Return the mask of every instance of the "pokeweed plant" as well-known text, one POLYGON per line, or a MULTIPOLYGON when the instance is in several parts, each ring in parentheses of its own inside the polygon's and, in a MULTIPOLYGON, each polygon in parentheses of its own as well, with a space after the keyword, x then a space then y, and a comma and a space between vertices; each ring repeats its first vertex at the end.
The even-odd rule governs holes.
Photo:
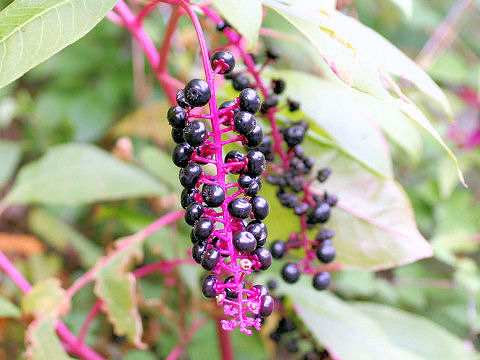
MULTIPOLYGON (((414 121, 443 146, 456 164, 456 159, 424 115, 393 80, 391 74, 406 78, 448 110, 448 105, 441 90, 416 65, 384 39, 335 9, 335 2, 323 4, 268 0, 194 2, 185 0, 139 1, 43 1, 38 4, 17 0, 0 13, 0 26, 4 46, 1 85, 8 83, 86 33, 104 17, 130 32, 147 60, 170 105, 159 121, 170 123, 174 148, 170 160, 180 169, 178 177, 183 189, 178 197, 182 210, 171 210, 135 234, 115 242, 110 251, 63 290, 59 279, 49 279, 32 286, 6 255, 0 252, 0 267, 23 293, 22 312, 34 317, 25 334, 27 359, 43 359, 47 347, 61 360, 71 355, 83 359, 98 360, 113 357, 106 349, 87 345, 88 331, 99 313, 105 313, 117 336, 123 336, 138 349, 146 349, 149 338, 142 338, 143 327, 136 290, 140 278, 161 273, 167 287, 178 287, 179 314, 164 311, 174 323, 178 316, 179 342, 165 357, 170 360, 181 358, 199 329, 212 319, 216 321, 220 353, 225 360, 235 357, 228 333, 236 329, 249 336, 259 332, 266 321, 271 339, 291 353, 305 350, 304 359, 355 359, 359 348, 346 349, 323 328, 321 311, 315 306, 325 301, 327 317, 344 311, 377 330, 375 322, 330 293, 306 291, 299 274, 311 274, 313 289, 327 290, 333 272, 355 268, 370 270, 387 269, 431 256, 431 247, 418 232, 407 198, 391 177, 390 155, 383 133, 391 134, 377 113, 372 118, 356 112, 363 128, 354 127, 358 134, 329 120, 365 96, 365 101, 414 121), (200 53, 203 75, 182 83, 169 68, 169 57, 180 20, 185 14, 193 25, 200 53), (149 255, 143 250, 147 238, 171 225, 183 231, 182 217, 191 228, 190 237, 192 244, 185 257, 146 262, 132 271, 131 266, 149 255), (321 79, 300 67, 297 73, 281 69, 281 54, 262 40, 254 44, 259 34, 285 41, 293 39, 306 47, 313 45, 318 66, 331 80, 321 79), (186 330, 184 281, 180 272, 195 263, 210 273, 200 275, 200 291, 223 309, 197 304, 186 330), (96 299, 75 336, 62 321, 72 308, 72 298, 92 281, 96 299), (143 23, 157 9, 170 15, 159 50, 143 23), (345 108, 326 113, 310 87, 314 83, 346 100, 345 108), (46 33, 62 23, 72 27, 49 44, 39 41, 35 52, 27 44, 39 30, 46 33), (291 24, 286 32, 261 26, 262 17, 274 13, 291 24), (378 47, 379 54, 364 54, 365 35, 378 47), (280 259, 290 257, 277 271, 256 275, 273 267, 271 258, 280 259), (252 49, 264 47, 263 64, 252 49), (335 195, 322 187, 327 177, 335 195), (279 272, 287 285, 271 280, 279 272), (271 321, 279 323, 271 327, 267 319, 276 311, 271 321), (281 238, 268 239, 271 231, 281 238), (227 39, 219 43, 218 31, 227 39), (303 306, 303 301, 312 301, 312 306, 303 306), (295 84, 298 77, 307 81, 295 84), (207 315, 198 316, 199 308, 207 315)), ((0 203, 0 214, 15 204, 68 204, 70 194, 80 203, 164 194, 163 189, 132 164, 122 163, 99 150, 78 144, 73 148, 61 146, 21 170, 10 191, 0 203), (39 174, 43 168, 61 169, 71 154, 83 154, 83 162, 69 174, 103 190, 80 195, 86 184, 53 187, 48 194, 39 174), (140 185, 115 186, 121 177, 143 181, 140 185), (78 174, 97 163, 101 164, 87 176, 78 174), (105 180, 114 173, 112 184, 105 180)), ((404 358, 407 350, 380 337, 373 342, 386 342, 384 358, 404 358)), ((68 230, 78 242, 76 251, 85 253, 84 236, 68 230)), ((124 159, 131 160, 128 140, 119 151, 126 151, 124 159)), ((351 331, 342 318, 332 325, 351 331)), ((369 348, 367 358, 375 352, 369 348)))

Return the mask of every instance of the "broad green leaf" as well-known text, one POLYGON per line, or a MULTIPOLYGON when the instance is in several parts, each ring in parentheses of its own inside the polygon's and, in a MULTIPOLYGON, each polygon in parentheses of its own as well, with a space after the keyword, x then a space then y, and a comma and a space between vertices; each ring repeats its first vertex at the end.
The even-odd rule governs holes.
POLYGON ((55 320, 48 316, 34 321, 30 324, 26 333, 26 344, 27 342, 26 357, 27 360, 74 360, 68 356, 55 332, 55 320))
POLYGON ((287 84, 286 92, 289 97, 296 99, 301 99, 301 106, 302 112, 314 121, 336 144, 340 150, 350 157, 356 160, 369 169, 385 177, 392 177, 392 170, 389 149, 381 132, 372 117, 363 106, 362 102, 353 97, 350 90, 309 74, 295 71, 279 71, 274 74, 285 79, 287 84))
POLYGON ((165 183, 169 185, 171 189, 179 190, 180 186, 178 180, 178 171, 176 167, 172 166, 172 161, 171 156, 167 154, 159 149, 153 146, 147 146, 139 153, 139 158, 141 162, 145 167, 147 169, 165 183))
POLYGON ((71 248, 78 254, 80 263, 84 268, 91 268, 102 254, 101 248, 69 225, 46 210, 40 208, 36 208, 29 212, 28 225, 30 230, 37 235, 49 245, 61 253, 65 253, 71 248))
POLYGON ((4 200, 6 204, 17 203, 35 203, 69 205, 83 204, 99 201, 114 200, 163 194, 165 190, 164 186, 135 166, 121 162, 108 153, 90 144, 70 143, 53 147, 41 158, 24 166, 20 171, 18 177, 11 190, 4 200))
POLYGON ((20 143, 6 140, 0 140, 0 161, 2 165, 0 168, 0 186, 4 185, 9 181, 13 174, 20 160, 21 156, 21 148, 20 143))
POLYGON ((437 324, 425 318, 391 307, 379 304, 358 302, 355 307, 377 324, 385 331, 391 342, 402 348, 406 349, 425 360, 480 359, 480 355, 467 346, 462 340, 437 324))
POLYGON ((367 360, 378 359, 401 360, 422 360, 422 358, 392 342, 387 333, 373 320, 351 305, 327 291, 319 292, 313 289, 311 285, 303 279, 293 286, 283 283, 279 286, 291 299, 295 305, 294 309, 306 327, 310 330, 312 334, 329 352, 334 359, 351 360, 367 360))
POLYGON ((390 77, 389 73, 402 77, 414 83, 417 87, 440 103, 449 115, 450 107, 443 92, 414 62, 372 30, 352 19, 338 12, 328 12, 324 10, 313 12, 301 11, 302 6, 288 6, 276 0, 264 0, 264 3, 274 9, 285 18, 310 40, 322 58, 336 77, 353 88, 371 95, 396 106, 414 120, 444 148, 455 164, 459 179, 464 183, 463 176, 458 166, 457 159, 419 108, 407 97, 403 94, 400 88, 390 77))
POLYGON ((110 11, 117 0, 17 0, 0 12, 0 87, 4 86, 22 75, 27 71, 85 35, 110 11))
POLYGON ((21 313, 20 309, 14 304, 4 297, 0 295, 0 318, 16 318, 20 317, 21 313))
POLYGON ((389 0, 389 1, 397 6, 402 12, 407 19, 411 19, 413 12, 413 0, 389 0))
MULTIPOLYGON (((418 231, 410 203, 402 188, 393 180, 381 179, 373 175, 356 163, 341 155, 331 152, 322 156, 318 155, 317 165, 331 167, 334 171, 324 186, 313 185, 319 193, 326 191, 339 197, 339 203, 333 210, 327 227, 333 229, 337 235, 332 239, 338 254, 336 259, 343 268, 350 269, 378 270, 395 267, 399 265, 413 262, 423 258, 433 256, 431 247, 418 231)), ((282 238, 292 231, 299 231, 299 224, 289 209, 285 209, 279 205, 270 186, 264 186, 263 195, 271 199, 272 212, 277 216, 271 216, 266 219, 271 239, 282 238), (288 221, 284 219, 293 219, 288 221)), ((310 152, 315 151, 310 147, 310 152)))
POLYGON ((23 313, 30 314, 35 314, 39 316, 42 316, 46 314, 56 316, 66 313, 70 307, 70 302, 65 301, 65 292, 60 285, 60 280, 51 278, 36 284, 22 299, 21 306, 23 313))
POLYGON ((249 45, 253 48, 257 42, 259 30, 262 22, 262 4, 261 0, 213 0, 212 3, 218 10, 223 17, 245 38, 249 45))

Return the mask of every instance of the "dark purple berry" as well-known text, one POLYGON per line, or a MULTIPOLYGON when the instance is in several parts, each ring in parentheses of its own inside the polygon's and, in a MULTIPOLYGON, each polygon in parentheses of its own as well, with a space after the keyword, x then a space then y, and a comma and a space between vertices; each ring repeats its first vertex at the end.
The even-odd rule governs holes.
POLYGON ((300 272, 296 264, 290 263, 286 263, 283 267, 281 271, 281 275, 284 281, 291 284, 297 282, 300 276, 300 272))
POLYGON ((187 224, 193 226, 197 220, 199 220, 202 215, 203 215, 204 209, 202 205, 198 203, 191 203, 187 208, 185 214, 185 220, 187 224))
POLYGON ((282 318, 279 322, 278 326, 277 331, 282 334, 290 332, 293 332, 296 328, 296 326, 292 319, 288 318, 282 318))
POLYGON ((183 190, 181 194, 181 204, 182 208, 186 209, 191 203, 195 202, 195 194, 199 193, 198 192, 198 190, 194 188, 187 188, 183 190))
POLYGON ((277 281, 273 280, 269 280, 267 283, 267 286, 270 291, 275 290, 278 286, 278 285, 277 281))
POLYGON ((277 196, 281 205, 288 208, 293 208, 297 205, 298 201, 299 200, 297 196, 291 193, 287 192, 279 191, 277 194, 277 196))
POLYGON ((280 52, 279 54, 278 50, 272 48, 268 48, 266 51, 266 57, 272 60, 277 60, 280 56, 280 52))
POLYGON ((204 217, 202 217, 196 221, 193 228, 193 233, 196 239, 200 241, 207 239, 210 236, 214 229, 214 222, 208 218, 204 217))
POLYGON ((209 101, 211 97, 211 91, 209 86, 205 80, 199 79, 191 79, 186 85, 184 91, 187 102, 193 107, 200 107, 206 105, 209 101))
POLYGON ((248 188, 253 181, 254 183, 254 180, 255 178, 245 174, 243 174, 239 176, 238 181, 239 186, 244 189, 248 188))
POLYGON ((316 240, 321 242, 325 240, 328 240, 334 237, 335 233, 333 230, 325 228, 322 228, 316 237, 316 240))
POLYGON ((218 31, 223 31, 227 28, 231 26, 227 21, 219 21, 221 22, 217 23, 216 28, 218 31))
POLYGON ((305 134, 305 130, 302 126, 298 125, 294 125, 289 127, 288 128, 283 135, 286 142, 289 147, 293 147, 299 144, 304 140, 305 134))
POLYGON ((254 252, 257 246, 257 243, 255 237, 250 232, 246 231, 240 231, 236 233, 235 233, 233 237, 233 243, 236 249, 240 252, 245 254, 250 254, 254 252))
POLYGON ((247 75, 241 73, 233 76, 232 81, 233 79, 232 84, 235 90, 240 91, 250 87, 250 81, 247 75))
POLYGON ((309 204, 304 202, 297 204, 294 209, 294 213, 298 216, 300 216, 306 214, 309 209, 309 204))
POLYGON ((272 262, 272 256, 270 252, 266 249, 262 247, 260 247, 256 249, 254 254, 257 256, 259 263, 260 261, 261 266, 259 270, 265 270, 269 268, 271 266, 272 262))
POLYGON ((248 218, 250 216, 252 209, 252 207, 248 200, 247 200, 243 198, 234 198, 228 205, 228 210, 231 216, 242 219, 248 218))
POLYGON ((284 92, 286 85, 286 83, 284 79, 276 79, 272 81, 273 88, 273 92, 278 95, 284 92))
POLYGON ((325 193, 324 196, 324 201, 332 207, 336 206, 337 202, 338 204, 338 200, 337 196, 331 194, 325 193))
POLYGON ((241 110, 244 111, 254 114, 257 113, 260 109, 261 105, 261 101, 260 97, 257 92, 253 89, 249 88, 246 88, 241 91, 239 95, 239 105, 241 110))
POLYGON ((207 130, 204 123, 199 120, 194 120, 187 125, 184 130, 184 137, 185 141, 189 143, 191 146, 195 147, 201 145, 207 138, 207 130))
POLYGON ((198 164, 192 163, 190 163, 180 170, 179 177, 180 182, 183 187, 188 188, 193 188, 197 184, 198 180, 200 177, 202 172, 202 168, 198 164))
POLYGON ((220 105, 219 109, 223 109, 232 107, 232 110, 234 114, 236 114, 241 110, 237 107, 233 107, 237 104, 233 101, 225 101, 220 105))
POLYGON ((268 234, 268 230, 266 226, 263 222, 257 220, 253 220, 247 225, 246 230, 250 232, 254 236, 257 241, 257 246, 263 246, 266 242, 268 234))
POLYGON ((263 295, 260 299, 260 306, 259 315, 263 317, 266 317, 271 315, 274 309, 274 300, 272 296, 268 295, 263 295))
POLYGON ((257 195, 261 188, 261 181, 260 179, 257 181, 255 181, 250 184, 245 190, 245 194, 250 197, 253 197, 257 195))
POLYGON ((202 280, 201 289, 202 287, 202 292, 206 298, 212 298, 216 297, 215 285, 219 279, 214 275, 208 275, 202 280))
MULTIPOLYGON (((240 151, 235 149, 228 152, 225 157, 225 163, 236 162, 243 162, 245 159, 245 155, 240 151)), ((242 168, 240 167, 235 167, 231 169, 231 173, 237 173, 241 172, 242 168)))
POLYGON ((255 127, 249 134, 245 135, 246 141, 247 139, 246 146, 249 148, 255 148, 262 144, 263 138, 264 138, 264 134, 262 128, 258 125, 255 126, 255 127))
POLYGON ((250 201, 252 205, 252 211, 255 218, 255 219, 259 220, 263 220, 264 219, 268 216, 269 212, 269 205, 266 199, 260 196, 254 196, 250 201))
POLYGON ((256 119, 251 113, 243 111, 240 111, 235 115, 233 120, 234 122, 234 128, 238 133, 242 135, 246 135, 253 131, 256 125, 256 119))
POLYGON ((208 248, 204 253, 202 257, 201 264, 201 265, 205 270, 209 271, 215 268, 215 267, 219 261, 221 256, 219 250, 215 248, 208 248))
POLYGON ((176 128, 172 128, 171 133, 172 138, 175 143, 180 144, 178 143, 182 143, 185 141, 183 135, 183 129, 176 128))
POLYGON ((185 111, 182 107, 178 106, 174 106, 170 107, 167 113, 167 118, 170 125, 175 128, 179 128, 183 129, 185 126, 187 118, 187 115, 185 111))
POLYGON ((271 155, 273 148, 272 140, 270 136, 264 136, 263 139, 262 143, 257 148, 258 151, 262 152, 265 156, 266 158, 270 160, 272 157, 271 155))
POLYGON ((176 100, 178 105, 183 108, 185 109, 190 107, 190 105, 185 97, 185 93, 183 89, 179 89, 176 95, 176 100))
POLYGON ((225 199, 225 193, 221 186, 216 184, 204 184, 202 188, 202 198, 205 203, 210 207, 216 207, 222 205, 225 199))
POLYGON ((257 150, 253 150, 249 152, 248 151, 247 158, 248 160, 247 169, 246 173, 251 176, 257 176, 262 175, 265 170, 265 157, 262 152, 261 152, 257 150))
POLYGON ((263 103, 262 102, 261 108, 261 112, 265 114, 268 110, 277 106, 279 101, 278 102, 278 97, 274 94, 270 94, 270 96, 269 94, 263 103))
POLYGON ((323 168, 319 170, 317 176, 317 180, 322 183, 326 181, 331 174, 332 173, 332 169, 327 167, 328 168, 323 168))
POLYGON ((253 285, 252 289, 254 289, 258 290, 259 294, 259 297, 261 297, 265 295, 269 295, 268 289, 265 286, 257 284, 259 285, 253 285))
POLYGON ((212 56, 211 61, 211 63, 212 69, 216 70, 217 66, 221 66, 221 70, 217 73, 224 75, 222 74, 227 74, 232 72, 235 66, 235 59, 232 53, 228 51, 224 50, 220 50, 222 51, 218 51, 212 56))
POLYGON ((297 101, 290 99, 287 100, 290 112, 294 112, 300 109, 300 103, 297 101))
POLYGON ((186 166, 187 166, 194 151, 194 149, 191 145, 186 142, 177 145, 174 149, 172 156, 173 163, 177 166, 182 168, 186 166))
POLYGON ((332 244, 330 240, 326 240, 320 244, 317 248, 316 253, 317 258, 323 263, 330 263, 334 260, 336 253, 335 247, 332 244))
POLYGON ((205 242, 197 242, 192 248, 192 256, 195 262, 199 264, 201 263, 202 257, 207 247, 207 243, 205 242))
POLYGON ((318 290, 325 290, 329 286, 331 278, 330 273, 326 272, 321 272, 317 274, 316 274, 313 279, 313 287, 318 290))
POLYGON ((327 222, 330 217, 330 207, 327 203, 321 202, 315 206, 307 216, 307 223, 312 225, 314 224, 327 222))
POLYGON ((287 249, 286 248, 286 243, 280 240, 276 240, 271 244, 270 251, 274 259, 281 259, 285 254, 287 249))

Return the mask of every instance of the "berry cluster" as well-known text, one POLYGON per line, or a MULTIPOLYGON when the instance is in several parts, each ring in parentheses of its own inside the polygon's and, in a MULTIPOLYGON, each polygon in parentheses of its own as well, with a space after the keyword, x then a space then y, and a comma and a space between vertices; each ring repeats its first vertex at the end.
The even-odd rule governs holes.
MULTIPOLYGON (((292 312, 287 309, 283 296, 276 296, 275 299, 277 309, 281 316, 274 330, 269 334, 270 338, 278 346, 278 351, 282 353, 286 351, 290 353, 295 354, 299 352, 300 348, 310 348, 311 350, 306 353, 300 358, 304 360, 324 360, 331 359, 328 352, 318 349, 317 344, 311 336, 300 328, 298 328, 294 320, 286 314, 292 312), (303 344, 299 345, 300 340, 303 344)), ((268 287, 272 292, 277 286, 277 282, 271 279, 268 283, 268 287)))
MULTIPOLYGON (((177 106, 170 107, 167 117, 172 129, 172 137, 177 144, 172 155, 173 163, 180 167, 179 180, 184 189, 181 196, 181 203, 185 211, 185 222, 191 226, 192 254, 194 260, 211 273, 202 280, 202 293, 209 298, 214 298, 231 319, 222 321, 223 328, 229 331, 239 326, 241 332, 252 333, 248 328, 253 327, 259 330, 263 318, 272 314, 274 301, 265 287, 258 285, 248 288, 244 279, 245 275, 270 268, 272 256, 264 246, 268 232, 263 220, 269 213, 269 203, 258 194, 262 186, 261 177, 265 169, 265 158, 262 152, 252 149, 245 154, 238 150, 231 150, 224 157, 223 149, 225 145, 239 142, 251 148, 259 145, 263 139, 263 132, 253 115, 260 110, 261 100, 255 90, 246 87, 234 101, 227 101, 217 108, 215 97, 206 81, 193 78, 177 94, 177 106), (210 114, 201 114, 199 108, 210 103, 210 114), (237 176, 237 181, 228 183, 226 178, 229 174, 237 176), (204 120, 209 120, 211 130, 207 129, 204 120), (207 168, 213 165, 216 171, 207 168)), ((235 59, 229 51, 217 51, 210 59, 214 74, 229 75, 235 66, 235 59)))

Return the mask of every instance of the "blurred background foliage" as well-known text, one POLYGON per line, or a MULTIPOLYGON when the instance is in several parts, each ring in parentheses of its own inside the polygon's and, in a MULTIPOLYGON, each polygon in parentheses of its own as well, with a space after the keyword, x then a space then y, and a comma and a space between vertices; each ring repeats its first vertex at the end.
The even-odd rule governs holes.
MULTIPOLYGON (((0 249, 14 258, 16 263, 33 283, 55 276, 67 284, 93 263, 112 240, 138 230, 179 202, 174 168, 165 174, 169 158, 161 151, 172 148, 164 118, 166 100, 147 67, 143 67, 142 55, 126 31, 104 20, 83 38, 0 91, 0 181, 3 195, 8 192, 21 166, 46 154, 53 146, 73 142, 95 143, 120 159, 136 163, 153 177, 160 177, 165 185, 161 197, 142 200, 109 200, 96 205, 83 200, 65 207, 50 204, 14 205, 6 210, 0 222, 0 249)), ((480 3, 474 1, 455 23, 452 30, 455 37, 450 45, 424 65, 427 72, 444 90, 453 108, 455 123, 450 122, 411 88, 407 94, 419 104, 457 155, 469 188, 459 185, 453 167, 438 144, 423 134, 418 150, 408 154, 392 143, 392 153, 395 176, 407 192, 413 205, 419 230, 432 243, 435 257, 389 270, 375 272, 349 270, 335 273, 331 290, 341 298, 352 302, 365 301, 389 305, 427 318, 455 334, 476 349, 480 349, 480 268, 479 198, 480 142, 475 142, 475 135, 480 132, 480 3)), ((429 39, 458 1, 448 0, 357 0, 338 2, 343 11, 380 33, 412 58, 416 58, 429 39)), ((146 278, 139 283, 145 297, 141 301, 146 336, 155 346, 148 351, 132 350, 122 337, 114 336, 110 325, 101 318, 96 321, 87 341, 93 341, 113 358, 132 360, 163 358, 179 340, 174 324, 160 303, 164 302, 175 311, 185 305, 175 300, 178 291, 191 291, 190 305, 199 311, 205 310, 196 291, 159 285, 166 279, 159 275, 146 278)), ((183 80, 201 71, 196 54, 188 50, 196 45, 191 25, 183 18, 171 59, 170 69, 183 80)), ((166 229, 148 240, 146 257, 173 257, 184 252, 189 243, 186 230, 166 229), (179 240, 170 242, 161 241, 167 237, 179 240)), ((1 359, 20 358, 23 348, 23 332, 28 322, 25 318, 19 322, 0 319, 1 359)), ((265 335, 246 337, 233 332, 233 336, 238 359, 265 359, 271 347, 265 335)), ((287 43, 267 38, 266 42, 278 46, 284 53, 281 66, 322 73, 320 66, 308 56, 310 49, 289 52, 287 43)), ((207 350, 216 347, 215 325, 211 323, 196 335, 188 349, 191 359, 216 359, 219 355, 207 350)), ((91 288, 86 287, 75 299, 74 309, 65 322, 76 332, 94 301, 91 288)), ((157 10, 145 23, 155 41, 161 39, 165 24, 165 14, 157 10)), ((187 267, 180 275, 187 289, 196 287, 199 269, 187 267)), ((2 277, 2 294, 13 299, 19 295, 13 284, 2 277)), ((265 25, 288 26, 270 13, 265 20, 265 25)), ((220 38, 206 22, 204 27, 212 33, 210 40, 216 44, 220 38)), ((11 308, 7 316, 18 317, 17 309, 11 308)), ((0 7, 5 7, 10 1, 0 1, 0 7)))

